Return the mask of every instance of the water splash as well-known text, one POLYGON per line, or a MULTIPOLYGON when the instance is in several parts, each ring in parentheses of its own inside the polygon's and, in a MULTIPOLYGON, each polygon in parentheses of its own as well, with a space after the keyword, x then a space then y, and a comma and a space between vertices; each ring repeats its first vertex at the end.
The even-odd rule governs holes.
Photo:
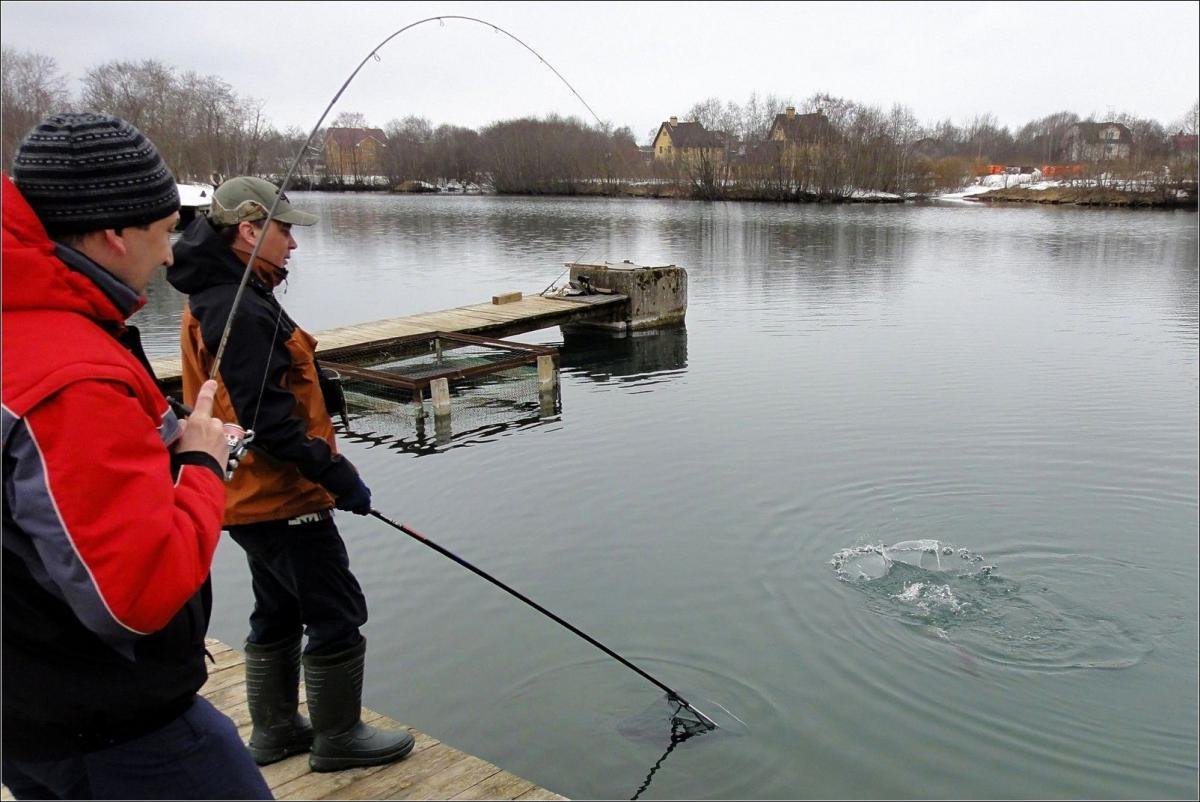
POLYGON ((879 544, 844 549, 836 553, 830 562, 841 579, 869 581, 886 577, 897 562, 930 571, 961 574, 966 573, 990 573, 994 566, 977 566, 983 561, 983 557, 964 548, 957 548, 932 539, 901 541, 891 546, 879 544))
POLYGON ((978 553, 929 538, 896 543, 857 546, 840 550, 829 560, 838 579, 866 595, 868 609, 912 624, 954 648, 966 666, 980 659, 1012 667, 1051 670, 1087 668, 1122 668, 1136 665, 1151 650, 1137 635, 1111 616, 1084 607, 1049 586, 1024 586, 1000 574, 978 553))

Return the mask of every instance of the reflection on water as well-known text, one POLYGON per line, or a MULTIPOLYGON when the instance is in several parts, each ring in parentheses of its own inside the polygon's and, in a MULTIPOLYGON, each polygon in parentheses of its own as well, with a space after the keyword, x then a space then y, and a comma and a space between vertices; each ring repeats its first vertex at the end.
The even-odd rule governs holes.
MULTIPOLYGON (((538 393, 535 368, 523 368, 468 383, 457 383, 452 387, 450 415, 435 416, 428 401, 423 406, 423 414, 417 415, 408 399, 392 399, 348 390, 349 426, 338 426, 338 436, 349 441, 416 455, 432 455, 450 448, 460 448, 498 442, 500 438, 561 421, 563 413, 560 384, 553 393, 538 393)), ((563 329, 559 350, 562 375, 600 383, 614 382, 629 389, 640 390, 685 375, 687 366, 687 329, 680 324, 653 330, 617 334, 594 328, 563 329)))
POLYGON ((564 373, 599 383, 614 381, 643 387, 669 381, 683 375, 687 368, 687 328, 683 323, 667 327, 642 331, 611 333, 596 329, 563 327, 560 351, 564 373))
POLYGON ((449 414, 435 414, 430 399, 423 400, 419 413, 411 399, 391 397, 379 393, 365 394, 362 387, 347 390, 348 414, 346 423, 337 427, 339 438, 409 454, 427 456, 452 448, 461 448, 495 442, 501 437, 558 421, 562 412, 561 393, 557 383, 552 391, 538 391, 536 366, 508 370, 469 382, 456 382, 451 388, 449 414))
MULTIPOLYGON (((646 707, 645 685, 496 598, 493 589, 352 515, 338 518, 371 607, 365 704, 570 798, 645 798, 1195 798, 1197 794, 1197 538, 1200 531, 1200 424, 1196 215, 1189 213, 1029 208, 775 205, 583 199, 297 195, 292 202, 320 213, 322 222, 301 232, 283 305, 309 331, 475 303, 501 292, 542 290, 573 260, 677 264, 689 270, 687 326, 624 337, 551 329, 517 339, 561 348, 561 407, 543 410, 534 396, 481 407, 479 413, 386 432, 361 409, 339 441, 380 502, 586 629, 696 698, 717 699, 751 726, 744 738, 697 737, 673 746, 660 709, 652 739, 627 739, 612 724, 646 707), (829 570, 830 555, 863 548, 852 578, 829 570), (953 556, 897 546, 928 541, 952 546, 953 556)), ((235 644, 243 639, 250 592, 242 556, 221 546, 214 569, 213 634, 235 644)), ((157 281, 140 322, 152 354, 176 353, 181 297, 157 281)))

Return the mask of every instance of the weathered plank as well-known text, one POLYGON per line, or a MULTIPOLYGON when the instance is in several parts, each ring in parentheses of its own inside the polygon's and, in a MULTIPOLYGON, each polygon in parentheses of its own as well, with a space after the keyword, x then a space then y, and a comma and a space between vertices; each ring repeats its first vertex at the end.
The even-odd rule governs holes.
POLYGON ((453 800, 471 800, 514 799, 537 788, 534 784, 530 782, 505 771, 500 771, 482 782, 449 798, 453 800))

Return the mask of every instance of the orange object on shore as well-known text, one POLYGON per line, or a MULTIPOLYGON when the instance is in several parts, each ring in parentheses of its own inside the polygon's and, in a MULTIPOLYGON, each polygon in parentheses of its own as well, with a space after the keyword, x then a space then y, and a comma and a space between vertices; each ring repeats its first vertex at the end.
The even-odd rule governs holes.
POLYGON ((1083 174, 1083 165, 1079 164, 1068 164, 1066 165, 1043 165, 1041 169, 1042 176, 1048 178, 1074 176, 1083 174))

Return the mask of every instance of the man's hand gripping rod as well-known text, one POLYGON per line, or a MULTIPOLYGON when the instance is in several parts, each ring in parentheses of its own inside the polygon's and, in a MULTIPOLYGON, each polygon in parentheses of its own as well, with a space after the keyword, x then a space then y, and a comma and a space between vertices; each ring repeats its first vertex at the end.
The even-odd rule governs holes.
MULTIPOLYGON (((238 424, 229 421, 222 424, 229 451, 225 472, 226 481, 232 479, 235 471, 248 450, 252 447, 255 432, 246 430, 238 424)), ((166 399, 178 418, 187 418, 193 413, 192 408, 168 395, 166 399)))

